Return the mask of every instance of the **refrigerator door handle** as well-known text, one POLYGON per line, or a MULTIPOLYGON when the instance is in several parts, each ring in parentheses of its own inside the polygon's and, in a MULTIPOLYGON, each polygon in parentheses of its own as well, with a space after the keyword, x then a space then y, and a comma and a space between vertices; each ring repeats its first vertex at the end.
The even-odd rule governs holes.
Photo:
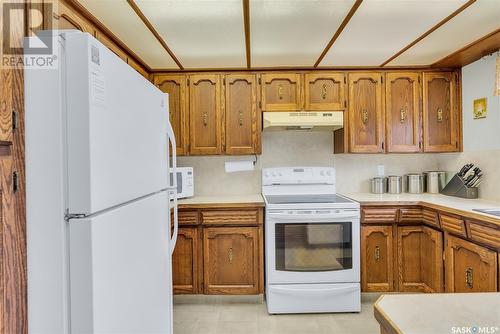
MULTIPOLYGON (((177 190, 177 172, 176 147, 176 143, 174 131, 169 121, 167 124, 167 145, 171 144, 172 148, 172 184, 169 183, 169 200, 170 198, 170 194, 172 194, 174 205, 173 209, 174 211, 174 228, 172 236, 170 242, 170 253, 173 254, 175 247, 177 239, 178 229, 178 213, 177 190)), ((170 172, 167 167, 167 173, 169 173, 168 179, 170 180, 170 172)))

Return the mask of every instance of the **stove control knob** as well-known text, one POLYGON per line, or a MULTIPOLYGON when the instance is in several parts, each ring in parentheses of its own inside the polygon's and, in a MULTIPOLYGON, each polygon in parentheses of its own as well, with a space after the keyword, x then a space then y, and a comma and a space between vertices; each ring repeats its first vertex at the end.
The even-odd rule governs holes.
POLYGON ((322 169, 320 172, 321 177, 322 176, 326 175, 325 174, 325 173, 322 169))
POLYGON ((280 177, 283 176, 281 172, 278 173, 278 174, 280 177))
POLYGON ((327 176, 331 176, 331 171, 329 170, 327 170, 326 173, 327 176))
POLYGON ((272 176, 275 177, 276 177, 276 172, 272 172, 272 176))

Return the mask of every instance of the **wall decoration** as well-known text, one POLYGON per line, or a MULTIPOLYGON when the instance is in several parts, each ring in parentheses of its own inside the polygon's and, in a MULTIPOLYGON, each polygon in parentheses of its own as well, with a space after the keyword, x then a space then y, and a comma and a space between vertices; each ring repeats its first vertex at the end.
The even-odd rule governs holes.
POLYGON ((473 118, 476 119, 486 118, 487 114, 487 98, 482 98, 478 99, 475 99, 473 103, 473 118))

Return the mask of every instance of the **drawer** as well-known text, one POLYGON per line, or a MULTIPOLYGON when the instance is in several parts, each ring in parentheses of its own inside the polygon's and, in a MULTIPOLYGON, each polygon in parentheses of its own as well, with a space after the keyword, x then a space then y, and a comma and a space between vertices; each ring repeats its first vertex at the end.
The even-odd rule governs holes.
POLYGON ((440 226, 437 212, 431 210, 423 209, 422 212, 422 221, 426 224, 434 227, 438 227, 439 228, 440 226))
POLYGON ((203 210, 201 213, 202 224, 205 225, 257 225, 262 223, 262 217, 259 209, 253 209, 251 210, 203 210))
POLYGON ((418 224, 422 223, 422 209, 420 208, 401 208, 399 214, 399 222, 402 223, 418 223, 418 224))
POLYGON ((439 217, 440 215, 441 228, 446 231, 457 235, 465 237, 467 236, 465 227, 465 223, 464 220, 459 217, 449 215, 445 214, 440 214, 439 217))
POLYGON ((396 208, 361 208, 361 223, 392 223, 397 221, 397 217, 398 209, 396 208))
POLYGON ((467 221, 469 236, 472 240, 486 245, 500 249, 500 230, 471 221, 467 221))
POLYGON ((178 211, 178 221, 179 225, 198 225, 199 223, 198 211, 178 211))

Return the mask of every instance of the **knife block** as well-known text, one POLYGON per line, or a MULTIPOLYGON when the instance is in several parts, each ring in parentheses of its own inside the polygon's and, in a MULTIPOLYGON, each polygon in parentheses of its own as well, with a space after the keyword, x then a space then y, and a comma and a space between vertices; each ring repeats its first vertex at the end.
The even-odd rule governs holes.
POLYGON ((456 173, 453 177, 443 189, 441 193, 446 195, 469 199, 478 199, 478 187, 467 187, 465 184, 463 179, 456 173))

